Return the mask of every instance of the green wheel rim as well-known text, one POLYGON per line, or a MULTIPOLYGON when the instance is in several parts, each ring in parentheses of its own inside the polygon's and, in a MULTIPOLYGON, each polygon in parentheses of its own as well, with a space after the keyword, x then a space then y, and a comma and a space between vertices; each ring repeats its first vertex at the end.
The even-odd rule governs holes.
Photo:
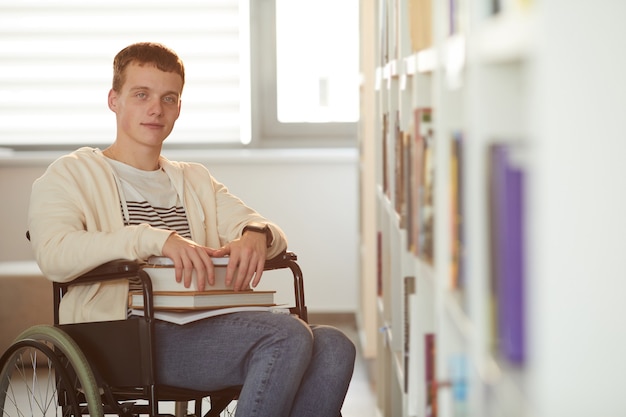
POLYGON ((30 328, 21 333, 15 340, 18 341, 24 339, 44 340, 52 344, 64 354, 71 364, 82 386, 90 417, 103 417, 104 415, 99 389, 94 375, 86 358, 74 340, 66 333, 62 330, 56 327, 48 325, 38 325, 30 328))

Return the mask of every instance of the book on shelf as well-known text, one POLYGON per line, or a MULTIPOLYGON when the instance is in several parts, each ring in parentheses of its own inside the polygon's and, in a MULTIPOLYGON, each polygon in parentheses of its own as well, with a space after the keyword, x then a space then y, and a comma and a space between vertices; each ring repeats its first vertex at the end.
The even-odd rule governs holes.
POLYGON ((409 152, 411 160, 410 177, 409 181, 411 190, 409 198, 409 217, 407 235, 407 250, 417 256, 419 249, 420 221, 423 187, 422 182, 423 153, 424 149, 423 137, 420 133, 421 119, 423 115, 422 111, 415 110, 413 114, 413 120, 410 126, 413 132, 412 137, 412 141, 409 152))
POLYGON ((423 191, 421 228, 422 226, 421 251, 423 258, 432 263, 434 255, 434 224, 435 220, 434 199, 434 185, 435 169, 434 140, 432 128, 432 114, 429 113, 427 128, 425 132, 424 141, 425 145, 423 163, 423 191))
POLYGON ((380 37, 379 42, 380 48, 380 65, 383 66, 389 62, 389 34, 388 13, 388 9, 387 0, 379 0, 379 8, 378 12, 379 20, 379 33, 380 37))
POLYGON ((400 130, 398 119, 398 124, 396 128, 396 157, 395 166, 396 170, 395 191, 395 205, 396 211, 399 217, 399 228, 408 230, 410 219, 409 208, 410 204, 411 184, 410 176, 411 168, 411 157, 410 153, 411 143, 411 133, 400 130))
POLYGON ((452 394, 453 414, 455 416, 468 416, 468 368, 467 357, 465 353, 457 353, 449 355, 448 362, 449 376, 450 386, 452 394))
POLYGON ((405 364, 405 377, 407 385, 407 416, 417 416, 421 414, 419 412, 420 394, 424 384, 420 380, 420 373, 424 371, 419 365, 419 358, 423 356, 423 347, 421 341, 421 335, 419 325, 420 320, 418 299, 415 286, 415 280, 414 278, 412 292, 408 293, 406 299, 406 307, 409 317, 407 329, 407 343, 408 355, 407 364, 405 364))
MULTIPOLYGON (((160 320, 182 325, 196 321, 212 317, 239 312, 248 312, 252 311, 261 312, 270 312, 280 314, 290 314, 289 308, 278 306, 235 306, 216 309, 204 310, 178 311, 158 310, 154 311, 154 318, 160 320)), ((131 315, 140 316, 144 315, 144 309, 131 309, 131 315)))
POLYGON ((402 209, 401 210, 403 195, 403 161, 404 163, 402 152, 403 152, 402 141, 402 132, 400 128, 400 112, 396 110, 393 127, 393 146, 391 163, 393 168, 393 190, 394 194, 391 200, 394 206, 396 213, 400 216, 402 209))
POLYGON ((433 45, 432 34, 433 30, 432 25, 432 7, 431 0, 408 0, 409 25, 409 29, 412 51, 417 52, 428 48, 433 45))
POLYGON ((467 28, 468 0, 449 0, 449 35, 465 32, 467 28))
POLYGON ((388 148, 389 138, 389 117, 388 113, 384 113, 382 116, 381 148, 382 162, 382 188, 384 193, 388 198, 390 197, 389 184, 389 170, 390 164, 388 160, 389 156, 388 148))
POLYGON ((494 15, 499 14, 510 14, 524 12, 529 10, 533 4, 535 0, 491 0, 489 6, 489 12, 494 15))
POLYGON ((411 208, 411 226, 409 242, 412 252, 417 256, 431 263, 433 254, 434 212, 434 163, 434 147, 432 115, 432 108, 418 108, 414 110, 413 124, 412 165, 412 177, 411 181, 413 184, 411 208))
POLYGON ((525 304, 524 295, 525 291, 524 280, 525 267, 524 254, 524 171, 512 162, 510 154, 512 145, 502 144, 493 144, 490 149, 490 200, 492 251, 492 296, 494 300, 496 343, 501 354, 512 363, 523 363, 525 354, 525 304))
POLYGON ((414 131, 412 123, 408 126, 408 132, 404 133, 405 139, 404 144, 405 148, 404 152, 405 158, 404 164, 405 168, 404 193, 404 227, 406 231, 406 250, 411 254, 415 243, 413 240, 413 232, 415 220, 414 216, 416 200, 415 195, 418 193, 415 175, 415 145, 413 137, 414 131))
MULTIPOLYGON (((153 305, 155 310, 159 309, 170 310, 183 310, 206 309, 228 307, 251 305, 262 306, 271 306, 275 305, 274 300, 275 291, 265 291, 245 290, 241 291, 226 290, 222 291, 182 291, 160 292, 153 292, 153 305)), ((143 293, 136 291, 129 292, 129 307, 138 309, 144 307, 143 293)))
POLYGON ((437 392, 436 367, 436 337, 434 333, 427 333, 424 335, 425 353, 425 385, 424 385, 426 392, 426 406, 425 417, 437 417, 437 392))
POLYGON ((384 287, 383 280, 383 237, 381 231, 377 231, 376 249, 377 265, 377 295, 382 298, 383 292, 383 285, 384 287))
POLYGON ((400 227, 403 228, 403 222, 402 215, 404 203, 404 158, 403 153, 404 149, 403 142, 403 134, 400 127, 400 116, 399 111, 396 110, 394 122, 394 158, 393 162, 394 172, 394 194, 393 199, 395 211, 400 216, 400 227))
MULTIPOLYGON (((153 292, 178 291, 198 291, 198 286, 197 277, 194 271, 192 278, 192 285, 189 287, 185 287, 183 282, 177 282, 175 278, 175 273, 173 261, 170 258, 158 256, 153 256, 148 259, 143 267, 144 271, 147 272, 151 279, 153 292)), ((214 285, 210 285, 206 281, 205 290, 227 290, 233 288, 234 283, 227 285, 225 281, 226 275, 226 269, 229 259, 227 256, 220 258, 211 258, 214 266, 214 272, 215 276, 214 285)))
POLYGON ((463 132, 455 132, 452 137, 452 141, 450 163, 450 173, 451 221, 450 229, 451 231, 451 256, 450 287, 461 291, 464 287, 464 254, 463 217, 463 177, 462 173, 463 167, 463 132))
POLYGON ((399 19, 397 7, 394 7, 395 0, 379 0, 379 28, 381 32, 381 53, 383 65, 397 58, 398 56, 398 43, 399 39, 398 26, 398 19, 399 19))
POLYGON ((401 210, 401 226, 408 232, 410 229, 411 220, 410 219, 411 196, 413 191, 411 187, 411 177, 413 169, 411 165, 412 157, 411 159, 412 141, 411 132, 403 132, 403 182, 402 180, 403 188, 402 192, 403 196, 401 210))
POLYGON ((411 303, 416 290, 416 278, 413 276, 406 276, 404 280, 403 307, 403 330, 404 348, 403 346, 404 354, 404 392, 408 394, 409 392, 409 376, 412 370, 411 351, 410 347, 411 341, 411 318, 419 319, 415 316, 411 316, 411 303))
POLYGON ((498 243, 496 235, 496 217, 498 213, 496 209, 495 194, 496 183, 495 178, 496 153, 500 152, 494 144, 489 147, 488 163, 487 166, 488 172, 487 176, 488 180, 488 202, 487 206, 488 222, 488 249, 489 253, 488 292, 488 333, 489 337, 488 340, 490 349, 494 352, 498 350, 497 332, 498 322, 498 302, 497 293, 496 272, 498 268, 498 243))

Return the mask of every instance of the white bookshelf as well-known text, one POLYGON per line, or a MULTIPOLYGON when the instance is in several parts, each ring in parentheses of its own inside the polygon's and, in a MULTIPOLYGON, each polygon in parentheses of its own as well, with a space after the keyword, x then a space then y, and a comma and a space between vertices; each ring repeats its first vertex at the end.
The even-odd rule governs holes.
MULTIPOLYGON (((626 81, 626 27, 619 18, 626 15, 626 3, 618 0, 587 2, 507 0, 498 15, 488 13, 490 0, 459 0, 459 31, 448 34, 449 2, 432 0, 432 45, 417 52, 410 48, 408 0, 361 1, 363 40, 377 46, 362 57, 364 97, 369 100, 362 114, 361 149, 363 157, 361 188, 369 191, 363 205, 374 205, 374 221, 361 225, 364 244, 363 268, 371 268, 377 232, 382 234, 382 285, 376 302, 378 414, 382 416, 427 416, 425 386, 412 386, 405 392, 404 321, 405 314, 403 278, 415 276, 417 305, 409 316, 413 331, 436 334, 437 412, 441 417, 537 417, 602 415, 619 417, 626 409, 626 397, 621 394, 621 377, 626 371, 626 332, 624 322, 626 315, 626 273, 621 262, 626 225, 626 163, 626 81), (488 149, 495 142, 509 144, 512 162, 525 173, 524 204, 525 361, 514 365, 493 348, 489 285, 491 255, 489 238, 488 149), (383 190, 383 153, 394 155, 393 141, 383 141, 383 115, 387 115, 392 139, 396 113, 401 130, 409 132, 414 108, 432 107, 435 133, 435 194, 434 257, 432 264, 406 250, 408 237, 394 203, 394 175, 388 175, 387 190, 383 190), (452 241, 450 224, 442 220, 452 204, 449 189, 451 137, 457 131, 463 132, 463 223, 466 285, 462 293, 450 287, 448 276, 452 241), (452 361, 461 356, 466 360, 467 400, 455 402, 454 389, 460 387, 452 374, 452 361), (388 41, 387 60, 383 56, 384 30, 388 41), (387 24, 381 24, 386 10, 387 24)), ((424 381, 423 346, 416 361, 409 355, 409 366, 417 366, 418 381, 424 381)), ((372 273, 364 278, 371 289, 372 273)))

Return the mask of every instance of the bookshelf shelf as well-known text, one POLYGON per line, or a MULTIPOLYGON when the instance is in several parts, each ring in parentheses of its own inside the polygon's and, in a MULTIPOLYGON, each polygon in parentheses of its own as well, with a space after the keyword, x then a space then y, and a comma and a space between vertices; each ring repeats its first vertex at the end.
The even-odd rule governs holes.
POLYGON ((429 417, 434 403, 438 417, 529 417, 622 415, 626 401, 621 392, 626 334, 623 330, 625 282, 619 253, 626 230, 626 199, 618 192, 626 187, 626 142, 623 138, 626 56, 615 52, 624 50, 626 2, 538 2, 534 0, 382 0, 361 2, 363 45, 377 45, 362 62, 363 72, 376 75, 365 79, 362 92, 369 92, 367 111, 362 112, 361 123, 374 128, 360 136, 361 151, 374 157, 362 170, 375 174, 362 179, 362 188, 373 191, 377 221, 363 227, 362 234, 374 243, 378 270, 378 327, 382 328, 377 345, 378 406, 380 417, 429 417), (441 385, 435 396, 431 387, 441 385))
POLYGON ((404 59, 405 69, 405 75, 412 76, 416 74, 423 74, 430 73, 436 69, 439 64, 436 49, 431 47, 427 49, 414 53, 404 59))

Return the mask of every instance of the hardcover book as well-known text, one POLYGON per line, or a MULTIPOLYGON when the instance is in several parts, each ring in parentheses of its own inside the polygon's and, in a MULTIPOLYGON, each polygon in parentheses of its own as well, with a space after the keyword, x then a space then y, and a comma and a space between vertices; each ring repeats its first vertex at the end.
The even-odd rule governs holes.
POLYGON ((492 221, 493 279, 497 325, 497 343, 502 354, 511 362, 520 363, 524 360, 525 331, 524 308, 524 211, 524 178, 523 171, 511 163, 508 145, 494 145, 491 150, 491 183, 492 221))
MULTIPOLYGON (((207 310, 183 311, 170 311, 160 310, 154 312, 154 318, 160 320, 182 325, 203 319, 217 316, 239 312, 247 312, 251 311, 262 312, 270 312, 280 314, 291 314, 288 308, 277 306, 238 306, 236 307, 229 307, 207 310)), ((141 309, 133 309, 131 312, 132 315, 143 316, 145 312, 141 309)))
MULTIPOLYGON (((207 309, 228 307, 249 305, 262 306, 271 306, 275 305, 274 300, 275 291, 255 291, 251 290, 239 291, 225 290, 227 291, 205 291, 153 292, 153 303, 155 310, 159 309, 172 310, 182 310, 207 309)), ((134 291, 129 294, 129 304, 130 308, 143 308, 144 304, 143 293, 134 291)))
MULTIPOLYGON (((192 283, 191 287, 185 287, 183 282, 177 282, 175 278, 175 273, 173 261, 166 257, 159 257, 155 256, 148 259, 146 265, 142 267, 149 275, 152 282, 153 292, 184 291, 198 291, 198 286, 196 274, 193 274, 192 283)), ((225 257, 222 258, 211 258, 214 266, 215 280, 214 285, 205 284, 205 290, 227 290, 232 289, 234 284, 226 285, 225 280, 227 267, 229 258, 225 257)))
POLYGON ((412 50, 415 52, 423 50, 431 47, 433 43, 432 38, 432 7, 431 0, 409 0, 408 3, 409 23, 410 35, 412 50))
POLYGON ((416 187, 413 191, 413 200, 411 204, 412 212, 411 226, 412 226, 410 242, 414 254, 432 264, 433 250, 434 202, 433 196, 434 176, 434 137, 432 113, 431 108, 419 108, 414 110, 414 116, 413 155, 412 180, 416 187))
POLYGON ((461 290, 465 287, 463 270, 464 258, 463 213, 463 177, 462 173, 463 167, 463 132, 457 132, 453 134, 452 141, 450 164, 451 226, 451 265, 450 278, 451 288, 461 290))
POLYGON ((425 378, 426 400, 426 408, 425 417, 437 417, 437 392, 436 369, 436 337, 434 333, 428 333, 424 335, 425 347, 425 378))

